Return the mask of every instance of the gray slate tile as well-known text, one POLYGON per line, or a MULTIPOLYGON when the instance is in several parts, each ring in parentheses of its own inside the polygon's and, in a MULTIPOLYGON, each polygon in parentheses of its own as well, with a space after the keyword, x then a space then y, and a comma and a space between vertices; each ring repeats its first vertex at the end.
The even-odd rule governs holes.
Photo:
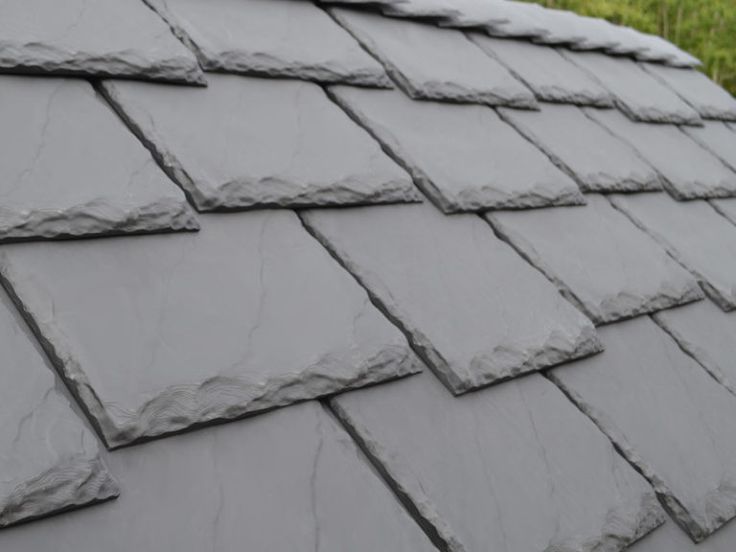
POLYGON ((614 208, 604 196, 590 195, 586 207, 546 209, 540 211, 502 212, 486 215, 493 227, 527 259, 557 285, 561 292, 598 324, 607 323, 703 298, 703 294, 694 278, 674 261, 657 243, 614 208))
POLYGON ((114 453, 109 460, 125 491, 115 502, 0 533, 0 548, 5 552, 79 552, 84 551, 129 552, 133 551, 226 552, 245 550, 256 552, 316 550, 323 552, 366 552, 385 551, 431 552, 434 547, 370 468, 346 432, 314 402, 262 415, 254 419, 179 436, 114 453))
POLYGON ((196 229, 199 225, 183 194, 158 167, 146 149, 136 140, 86 81, 74 79, 10 76, 0 76, 0 142, 3 152, 3 161, 0 165, 0 241, 39 238, 196 229))
POLYGON ((543 101, 609 107, 613 105, 613 96, 585 72, 561 55, 556 49, 522 40, 503 39, 495 38, 479 33, 472 33, 467 35, 483 50, 506 66, 513 75, 529 87, 538 99, 543 101))
POLYGON ((500 115, 546 154, 560 168, 575 179, 584 192, 609 192, 614 191, 631 192, 661 189, 660 178, 656 171, 639 156, 632 146, 616 137, 586 116, 580 107, 544 104, 541 111, 533 113, 502 108, 498 110, 500 115))
POLYGON ((709 203, 722 215, 728 219, 734 224, 736 224, 736 198, 729 198, 727 199, 717 199, 709 200, 709 203))
POLYGON ((659 529, 653 532, 630 547, 627 552, 733 552, 734 544, 736 537, 736 523, 730 523, 723 527, 704 541, 696 545, 674 522, 668 522, 659 529))
POLYGON ((52 369, 47 365, 5 292, 0 289, 0 344, 3 358, 0 376, 0 494, 0 528, 77 507, 113 498, 118 494, 117 484, 100 457, 97 440, 77 416, 63 393, 52 369))
POLYGON ((1 0, 0 5, 0 72, 21 72, 67 74, 99 76, 103 75, 202 84, 206 83, 195 57, 170 31, 167 25, 141 1, 99 0, 67 0, 60 2, 53 0, 1 0))
POLYGON ((628 58, 614 57, 595 52, 575 52, 565 51, 563 55, 588 72, 613 94, 617 106, 632 119, 640 121, 663 123, 688 124, 700 124, 701 120, 697 112, 680 98, 674 92, 645 71, 634 61, 628 58))
POLYGON ((690 105, 705 119, 718 119, 736 121, 736 100, 725 90, 712 81, 703 73, 694 69, 684 69, 657 64, 643 64, 642 66, 651 74, 668 86, 690 105))
POLYGON ((342 395, 331 400, 334 407, 402 495, 406 497, 421 518, 431 525, 451 552, 565 551, 591 552, 601 550, 616 552, 662 523, 663 515, 654 494, 643 479, 619 456, 602 434, 548 381, 536 374, 459 398, 452 398, 429 373, 392 384, 342 395))
POLYGON ((615 110, 597 110, 587 109, 585 113, 621 139, 632 145, 646 161, 652 165, 662 177, 662 185, 676 198, 682 200, 716 197, 727 197, 736 195, 736 173, 730 170, 723 162, 690 138, 676 126, 633 122, 615 110))
POLYGON ((536 102, 533 93, 511 75, 503 65, 488 56, 479 48, 467 39, 461 31, 449 29, 440 29, 435 26, 413 21, 384 17, 373 13, 335 8, 330 11, 339 22, 361 42, 365 48, 383 63, 388 73, 411 98, 504 105, 522 108, 536 108, 536 102))
POLYGON ((708 122, 702 127, 682 127, 683 131, 697 142, 704 148, 711 152, 725 163, 734 171, 736 171, 736 134, 730 129, 726 123, 720 122, 708 122))
POLYGON ((407 335, 414 348, 452 391, 457 394, 600 351, 600 347, 593 325, 566 301, 544 277, 528 265, 506 244, 496 238, 488 225, 475 215, 445 216, 429 205, 398 206, 306 211, 301 219, 318 238, 365 287, 380 307, 407 335))
POLYGON ((666 248, 671 255, 694 274, 707 294, 724 310, 736 309, 736 227, 703 201, 677 202, 661 194, 645 194, 637 196, 613 196, 613 203, 666 248))
POLYGON ((323 90, 314 83, 213 74, 207 88, 189 88, 123 81, 108 81, 103 84, 105 93, 133 130, 154 153, 160 163, 187 193, 199 210, 233 209, 260 206, 337 205, 385 202, 418 201, 419 195, 408 175, 380 150, 379 145, 327 98, 323 90))
POLYGON ((203 67, 208 70, 282 77, 300 78, 325 82, 339 82, 359 85, 389 87, 391 83, 382 66, 364 51, 357 42, 322 10, 311 2, 300 0, 213 0, 206 2, 195 0, 145 0, 173 26, 177 33, 198 55, 203 67))
POLYGON ((703 301, 698 303, 658 313, 654 316, 655 321, 677 341, 681 348, 694 358, 715 378, 736 395, 736 345, 732 337, 736 334, 736 313, 727 313, 710 301, 703 301))
POLYGON ((650 482, 669 511, 694 539, 702 540, 736 515, 736 426, 732 423, 736 412, 736 398, 679 348, 675 341, 648 318, 639 318, 631 321, 618 323, 599 330, 606 349, 603 355, 551 371, 550 375, 615 444, 650 482))
POLYGON ((575 182, 556 168, 547 158, 486 106, 413 101, 397 91, 362 90, 352 87, 335 87, 330 91, 340 105, 376 137, 387 152, 411 173, 415 182, 444 212, 473 211, 496 208, 523 208, 584 203, 584 199, 575 182))
POLYGON ((355 282, 303 228, 294 212, 279 210, 204 216, 200 233, 58 244, 17 244, 6 247, 0 255, 0 275, 32 321, 51 358, 80 397, 109 445, 115 447, 217 420, 225 420, 354 387, 413 373, 421 368, 403 336, 371 304, 366 293, 355 282))

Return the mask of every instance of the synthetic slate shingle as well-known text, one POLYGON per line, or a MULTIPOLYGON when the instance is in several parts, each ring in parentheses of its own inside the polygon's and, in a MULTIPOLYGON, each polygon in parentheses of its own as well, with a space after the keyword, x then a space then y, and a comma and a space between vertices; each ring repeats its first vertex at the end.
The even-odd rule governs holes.
POLYGON ((670 88, 689 104, 705 119, 720 119, 732 121, 736 121, 736 100, 725 90, 711 80, 703 73, 694 69, 686 69, 666 66, 659 64, 642 64, 645 69, 670 88))
POLYGON ((604 196, 590 195, 586 207, 546 209, 540 211, 500 212, 485 215, 496 230, 527 259, 557 285, 561 292, 598 324, 612 322, 703 298, 696 280, 680 266, 652 239, 612 206, 604 196))
POLYGON ((593 324, 562 298, 552 284, 527 264, 506 244, 495 237, 489 225, 474 215, 446 216, 427 204, 304 211, 301 217, 308 228, 361 283, 380 307, 407 335, 415 350, 456 395, 464 392, 601 351, 593 324))
POLYGON ((596 52, 575 52, 565 51, 564 55, 578 66, 587 71, 612 93, 617 106, 632 119, 639 121, 680 124, 700 124, 701 120, 697 112, 680 98, 670 89, 645 71, 633 60, 621 57, 614 57, 596 52))
POLYGON ((400 19, 394 19, 367 12, 334 8, 330 11, 337 20, 361 42, 365 48, 383 63, 388 73, 411 98, 504 105, 521 108, 535 108, 537 104, 533 94, 501 64, 487 55, 467 38, 461 31, 441 28, 423 23, 400 19))
POLYGON ((322 10, 311 2, 300 0, 212 0, 205 2, 197 0, 145 0, 159 12, 176 29, 177 35, 192 47, 206 70, 262 75, 274 77, 289 77, 328 82, 340 82, 361 85, 386 87, 392 85, 382 66, 364 51, 357 42, 322 10))
POLYGON ((419 201, 419 195, 409 176, 384 153, 373 139, 327 98, 323 90, 313 83, 226 75, 212 75, 208 88, 189 88, 123 81, 107 81, 103 83, 104 92, 132 129, 151 150, 160 163, 186 192, 199 210, 211 210, 271 206, 335 205, 386 202, 419 201))
POLYGON ((694 358, 715 378, 736 395, 736 345, 733 338, 736 333, 736 313, 727 313, 710 301, 704 301, 655 314, 655 321, 677 341, 681 348, 694 358))
POLYGON ((83 403, 111 448, 218 420, 225 420, 350 388, 417 372, 421 367, 402 334, 372 306, 366 293, 303 228, 295 214, 285 210, 268 210, 242 214, 204 215, 200 233, 51 244, 13 244, 0 252, 0 276, 29 318, 50 357, 83 403))
POLYGON ((663 514, 650 487, 615 451, 602 434, 548 381, 536 374, 455 399, 427 373, 394 384, 340 395, 330 401, 335 410, 398 491, 410 502, 418 517, 433 527, 447 551, 564 551, 589 552, 601 550, 618 552, 663 522, 663 514))
POLYGON ((483 50, 506 66, 513 75, 529 87, 538 99, 543 101, 608 107, 613 105, 613 99, 610 93, 586 73, 563 56, 556 49, 546 46, 533 44, 523 40, 501 39, 492 37, 479 33, 472 33, 467 35, 483 50))
POLYGON ((706 122, 703 127, 682 127, 683 131, 703 147, 712 153, 732 169, 731 170, 736 172, 736 134, 724 122, 706 122))
POLYGON ((736 397, 718 383, 698 364, 678 347, 677 343, 650 319, 644 317, 599 329, 605 347, 605 354, 551 371, 550 375, 582 410, 591 417, 627 458, 649 481, 670 513, 695 541, 701 541, 736 515, 736 426, 732 423, 736 412, 736 397))
POLYGON ((141 1, 119 0, 1 0, 0 5, 0 72, 75 74, 99 77, 103 75, 202 84, 206 83, 195 57, 170 31, 167 25, 141 1))
POLYGON ((0 289, 0 342, 2 346, 2 369, 0 373, 0 482, 0 528, 62 511, 113 498, 118 495, 118 486, 101 458, 97 440, 77 416, 61 390, 52 368, 47 365, 5 292, 0 289))
POLYGON ((671 255, 694 274, 705 291, 723 310, 736 309, 736 226, 717 212, 705 201, 678 202, 661 194, 643 194, 635 196, 612 196, 613 203, 666 248, 671 255))
POLYGON ((86 81, 77 79, 13 76, 0 76, 0 142, 3 152, 3 161, 0 165, 0 241, 10 240, 197 229, 198 223, 182 192, 166 177, 146 150, 86 81))
POLYGON ((416 184, 445 212, 473 211, 496 208, 523 208, 584 203, 584 199, 575 182, 556 168, 547 158, 486 106, 450 104, 430 101, 415 102, 398 91, 366 90, 349 87, 334 87, 329 90, 338 103, 356 120, 369 130, 390 154, 411 173, 416 184))
POLYGON ((727 197, 736 195, 736 172, 732 171, 720 160, 689 137, 676 126, 633 122, 615 110, 601 110, 585 109, 588 115, 619 138, 629 143, 661 176, 662 185, 678 200, 687 200, 699 198, 727 197))
POLYGON ((239 422, 115 452, 109 460, 125 491, 117 501, 92 508, 79 515, 66 515, 10 531, 0 531, 0 547, 5 552, 76 552, 102 550, 109 552, 154 551, 203 552, 231 552, 241 550, 257 552, 317 550, 321 552, 434 551, 433 546, 369 466, 346 432, 316 403, 307 403, 239 422))
POLYGON ((656 171, 639 156, 632 146, 616 137, 586 116, 584 112, 576 106, 543 104, 540 112, 527 112, 502 108, 497 109, 500 115, 540 149, 563 171, 574 178, 582 190, 588 192, 632 192, 662 189, 660 179, 656 171))

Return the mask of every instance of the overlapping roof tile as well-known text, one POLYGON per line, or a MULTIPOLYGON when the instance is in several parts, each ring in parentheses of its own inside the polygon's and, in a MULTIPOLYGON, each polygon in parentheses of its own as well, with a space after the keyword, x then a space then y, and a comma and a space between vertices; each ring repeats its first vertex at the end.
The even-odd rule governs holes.
POLYGON ((109 242, 71 242, 52 247, 19 244, 2 251, 0 275, 28 316, 52 359, 81 400, 108 444, 115 447, 215 420, 227 419, 418 371, 419 366, 401 334, 370 304, 368 296, 302 227, 296 215, 287 211, 262 211, 246 217, 233 214, 202 217, 203 227, 197 234, 151 237, 147 239, 123 238, 109 242))
POLYGON ((598 110, 588 109, 586 113, 616 136, 632 145, 643 158, 654 167, 661 176, 662 185, 676 198, 683 200, 713 197, 727 197, 736 195, 736 172, 732 171, 721 161, 674 125, 663 125, 634 122, 615 110, 598 110))
POLYGON ((604 197, 591 194, 585 207, 546 209, 540 212, 501 212, 486 215, 496 230, 557 285, 564 294, 596 323, 611 322, 702 298, 702 292, 694 278, 665 253, 659 245, 631 223, 626 216, 614 209, 604 197))
POLYGON ((386 18, 374 13, 342 10, 335 8, 331 12, 364 46, 368 51, 381 60, 389 74, 407 94, 414 98, 484 103, 492 105, 505 105, 523 108, 535 108, 535 96, 500 63, 486 54, 457 30, 442 29, 417 22, 386 18))
POLYGON ((0 7, 0 71, 49 74, 54 73, 98 76, 102 75, 204 84, 204 78, 194 55, 177 40, 162 20, 139 0, 69 0, 62 2, 51 0, 2 0, 0 7))
POLYGON ((736 413, 736 397, 716 381, 678 347, 677 343, 650 319, 640 318, 599 329, 606 349, 605 354, 552 371, 552 377, 582 410, 588 414, 638 470, 647 478, 674 519, 697 541, 701 541, 736 515, 736 429, 731 421, 736 413))
POLYGON ((584 199, 574 181, 555 167, 544 155, 517 133, 492 110, 480 105, 453 105, 424 101, 413 101, 397 91, 364 90, 347 87, 337 87, 330 90, 340 105, 369 130, 392 156, 411 173, 418 186, 445 212, 468 211, 496 208, 521 208, 584 203, 584 199), (525 163, 517 162, 524 157, 525 163))
POLYGON ((454 393, 459 393, 601 351, 593 325, 561 297, 547 280, 518 257, 509 246, 497 239, 483 221, 472 215, 444 216, 430 205, 372 207, 353 210, 316 210, 302 215, 306 225, 361 283, 377 301, 383 311, 400 326, 420 355, 454 393))
POLYGON ((191 45, 206 70, 284 77, 303 78, 324 82, 340 82, 370 86, 390 86, 390 82, 380 64, 360 48, 359 44, 321 9, 312 3, 301 0, 218 0, 203 2, 196 0, 145 0, 165 17, 184 41, 191 45))
POLYGON ((308 82, 286 81, 229 75, 211 76, 208 88, 189 88, 123 81, 107 81, 102 85, 106 95, 131 128, 151 150, 162 166, 187 193, 199 210, 211 210, 266 206, 321 205, 408 201, 418 201, 418 195, 408 175, 381 151, 376 143, 328 98, 319 86, 308 82))
POLYGON ((715 155, 731 168, 732 171, 736 172, 736 134, 725 122, 708 122, 702 127, 682 127, 683 131, 706 149, 715 155))
POLYGON ((642 191, 661 189, 660 177, 651 165, 647 164, 629 144, 618 138, 592 120, 577 106, 544 104, 541 111, 530 118, 521 110, 499 109, 500 115, 528 139, 548 155, 551 160, 564 172, 574 178, 582 190, 587 192, 642 191))
POLYGON ((0 171, 0 241, 10 240, 173 230, 196 230, 198 223, 183 194, 156 165, 144 147, 132 136, 110 108, 98 98, 90 83, 76 79, 9 76, 0 76, 0 138, 4 153, 0 171))

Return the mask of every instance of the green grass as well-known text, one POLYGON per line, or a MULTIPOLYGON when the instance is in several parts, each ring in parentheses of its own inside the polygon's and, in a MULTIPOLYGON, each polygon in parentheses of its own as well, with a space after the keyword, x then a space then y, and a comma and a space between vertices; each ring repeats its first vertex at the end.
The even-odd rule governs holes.
POLYGON ((732 93, 736 95, 736 0, 524 0, 534 2, 548 7, 571 10, 580 14, 604 18, 614 23, 626 25, 648 33, 658 34, 701 59, 704 64, 702 70, 732 93))

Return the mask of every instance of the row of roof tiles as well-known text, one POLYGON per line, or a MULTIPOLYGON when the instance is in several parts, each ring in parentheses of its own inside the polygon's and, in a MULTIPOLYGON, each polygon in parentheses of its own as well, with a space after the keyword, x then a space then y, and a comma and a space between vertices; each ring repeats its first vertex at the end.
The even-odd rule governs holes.
MULTIPOLYGON (((0 527, 123 494, 115 503, 0 535, 0 544, 12 550, 87 550, 111 535, 112 549, 221 548, 246 540, 256 549, 423 550, 432 542, 442 550, 622 550, 664 522, 660 502, 694 540, 703 540, 736 515, 731 419, 735 407, 731 315, 702 299, 704 292, 724 310, 735 308, 729 251, 736 248, 736 202, 735 196, 734 99, 696 72, 486 36, 532 36, 538 42, 629 54, 678 66, 695 63, 669 46, 643 48, 638 40, 592 42, 588 31, 609 25, 520 4, 464 2, 440 14, 434 1, 383 2, 386 14, 441 17, 442 26, 484 28, 472 34, 343 8, 326 11, 300 0, 234 2, 150 1, 163 20, 134 2, 62 12, 50 35, 13 2, 8 14, 25 21, 6 69, 205 83, 195 58, 207 70, 257 76, 206 76, 207 88, 136 82, 2 77, 11 160, 3 240, 180 230, 197 231, 172 235, 2 246, 0 277, 9 294, 0 317, 13 364, 1 409, 9 475, 0 488, 0 527), (102 451, 34 346, 35 338, 110 449, 430 369, 461 399, 452 397, 428 373, 313 403, 115 453, 102 451), (89 26, 104 16, 111 26, 126 10, 145 23, 135 32, 118 27, 112 37, 136 40, 138 51, 128 60, 89 26), (187 200, 199 211, 392 203, 401 205, 195 215, 187 200), (420 198, 411 180, 445 213, 515 209, 448 217, 420 198), (660 192, 604 197, 590 192, 645 192, 663 188, 682 203, 660 192), (183 531, 181 516, 211 520, 183 531), (405 508, 365 465, 364 453, 405 508), (163 19, 194 54, 171 37, 163 19), (342 84, 324 89, 303 80, 342 84), (28 44, 32 28, 43 47, 28 44), (502 383, 565 362, 565 366, 502 383)), ((686 544, 670 524, 631 548, 642 552, 686 544)), ((729 538, 706 540, 715 552, 729 538)))

